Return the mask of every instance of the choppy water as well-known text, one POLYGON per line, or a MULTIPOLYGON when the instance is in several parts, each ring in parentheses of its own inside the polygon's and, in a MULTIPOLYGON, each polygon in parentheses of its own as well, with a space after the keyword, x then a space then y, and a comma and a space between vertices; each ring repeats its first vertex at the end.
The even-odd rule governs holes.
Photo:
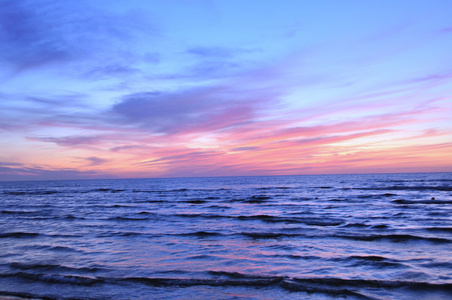
POLYGON ((452 299, 452 173, 412 174, 251 177, 64 181, 22 182, 0 182, 0 298, 77 299, 394 299, 452 299))

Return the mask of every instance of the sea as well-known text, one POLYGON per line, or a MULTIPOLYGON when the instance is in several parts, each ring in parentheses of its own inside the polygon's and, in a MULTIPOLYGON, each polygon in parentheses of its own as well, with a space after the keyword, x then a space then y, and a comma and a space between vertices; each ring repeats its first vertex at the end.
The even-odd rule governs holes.
POLYGON ((292 299, 452 299, 452 173, 413 173, 405 174, 328 175, 191 178, 0 182, 0 299, 292 299))

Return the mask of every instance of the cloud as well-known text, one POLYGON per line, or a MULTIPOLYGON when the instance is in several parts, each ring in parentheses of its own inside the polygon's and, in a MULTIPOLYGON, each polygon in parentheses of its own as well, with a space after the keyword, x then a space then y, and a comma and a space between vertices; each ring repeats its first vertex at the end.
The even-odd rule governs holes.
POLYGON ((139 53, 133 53, 131 49, 136 45, 136 36, 147 34, 151 36, 154 30, 139 14, 133 14, 129 13, 119 14, 112 13, 107 10, 97 10, 88 1, 66 2, 43 0, 24 1, 0 0, 0 35, 2 39, 0 46, 0 63, 13 68, 14 72, 28 70, 51 65, 81 61, 90 62, 86 64, 79 64, 73 71, 95 75, 104 72, 110 71, 114 74, 126 71, 123 65, 132 63, 139 53))
POLYGON ((110 149, 110 151, 115 152, 119 152, 127 150, 138 149, 144 149, 148 148, 146 146, 138 145, 120 145, 122 146, 117 146, 110 149))
POLYGON ((243 52, 239 50, 222 47, 194 47, 187 50, 186 53, 199 57, 204 58, 219 58, 223 59, 230 58, 234 57, 235 54, 243 52))
POLYGON ((114 178, 114 176, 110 174, 104 174, 100 172, 94 171, 83 171, 75 169, 64 168, 56 169, 50 169, 38 167, 6 167, 0 166, 0 181, 30 180, 58 180, 81 179, 106 178, 114 178))
POLYGON ((0 166, 10 166, 8 167, 15 166, 22 166, 22 164, 21 163, 7 162, 1 162, 0 160, 0 166))
POLYGON ((341 135, 328 136, 324 137, 323 136, 312 138, 296 140, 295 143, 305 145, 328 145, 342 142, 364 137, 366 137, 388 133, 393 132, 393 130, 385 129, 378 129, 380 130, 367 131, 356 133, 355 134, 341 135))
POLYGON ((225 79, 243 75, 251 69, 256 68, 258 64, 256 64, 259 55, 262 51, 258 49, 250 48, 251 49, 237 47, 213 46, 196 46, 187 49, 181 53, 184 63, 180 63, 180 68, 168 74, 156 76, 160 79, 171 80, 192 80, 196 82, 203 81, 209 81, 225 79))
POLYGON ((83 159, 89 162, 88 166, 96 166, 104 164, 108 162, 110 160, 97 157, 88 157, 83 159))
POLYGON ((80 136, 98 138, 108 135, 119 135, 129 129, 111 124, 116 122, 106 115, 102 109, 95 108, 96 102, 96 98, 91 95, 75 92, 59 92, 51 93, 38 91, 36 92, 27 92, 21 93, 0 95, 0 129, 13 132, 33 140, 39 140, 64 144, 70 144, 87 138, 80 139, 80 136), (58 131, 57 137, 51 136, 58 131))
POLYGON ((251 146, 247 146, 243 147, 239 147, 230 149, 232 151, 256 151, 260 149, 259 147, 251 146))
POLYGON ((55 62, 60 60, 67 59, 71 56, 73 51, 58 28, 52 26, 56 20, 47 15, 49 12, 49 5, 44 3, 28 3, 25 1, 15 1, 1 1, 0 22, 2 41, 0 48, 0 58, 4 61, 15 63, 21 68, 28 67, 50 62, 55 62))
POLYGON ((253 121, 257 114, 260 106, 265 105, 266 99, 253 94, 249 97, 231 89, 220 87, 212 87, 208 88, 200 88, 176 92, 161 93, 155 92, 147 92, 130 94, 123 97, 120 102, 114 105, 112 109, 113 114, 119 116, 124 123, 137 125, 153 132, 167 134, 214 131, 245 124, 253 121))
POLYGON ((189 54, 197 58, 202 59, 209 59, 207 60, 213 59, 217 60, 219 59, 223 60, 230 59, 237 59, 241 56, 246 55, 251 55, 260 51, 256 49, 236 48, 217 46, 198 46, 187 49, 185 53, 189 54))
POLYGON ((119 78, 130 75, 140 74, 141 71, 137 68, 134 68, 123 64, 113 64, 107 65, 94 67, 90 70, 88 70, 83 76, 87 78, 102 79, 108 77, 119 77, 119 78))
POLYGON ((142 162, 136 163, 140 165, 145 164, 153 164, 165 162, 165 163, 169 162, 174 163, 182 163, 198 161, 203 160, 207 158, 211 158, 221 153, 222 152, 210 151, 192 151, 180 149, 175 151, 179 153, 177 154, 165 156, 156 159, 142 162))
POLYGON ((438 30, 440 31, 438 32, 448 34, 452 33, 452 27, 445 27, 438 30))
POLYGON ((30 137, 27 139, 34 141, 49 142, 54 143, 60 146, 69 147, 77 147, 95 144, 99 143, 100 137, 98 136, 69 136, 67 137, 30 137))

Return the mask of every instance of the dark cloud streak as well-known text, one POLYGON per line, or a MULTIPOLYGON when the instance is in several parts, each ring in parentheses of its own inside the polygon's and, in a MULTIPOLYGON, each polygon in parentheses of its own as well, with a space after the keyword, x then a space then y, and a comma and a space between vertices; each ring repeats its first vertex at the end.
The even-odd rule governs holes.
POLYGON ((77 147, 89 145, 99 142, 100 138, 101 137, 95 136, 71 136, 67 137, 29 137, 28 139, 33 141, 50 142, 54 143, 60 146, 70 147, 74 147, 77 146, 77 147))
POLYGON ((65 180, 99 178, 111 178, 114 176, 102 174, 95 171, 80 171, 80 170, 65 168, 67 169, 57 169, 57 170, 41 168, 33 167, 6 167, 0 166, 0 181, 31 180, 65 180))

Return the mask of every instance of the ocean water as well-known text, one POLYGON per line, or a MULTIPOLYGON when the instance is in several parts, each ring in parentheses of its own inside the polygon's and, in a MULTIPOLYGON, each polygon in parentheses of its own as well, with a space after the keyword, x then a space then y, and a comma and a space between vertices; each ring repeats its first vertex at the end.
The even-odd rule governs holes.
POLYGON ((452 173, 415 174, 342 175, 152 179, 15 182, 0 182, 0 299, 32 298, 39 299, 452 299, 452 173))

